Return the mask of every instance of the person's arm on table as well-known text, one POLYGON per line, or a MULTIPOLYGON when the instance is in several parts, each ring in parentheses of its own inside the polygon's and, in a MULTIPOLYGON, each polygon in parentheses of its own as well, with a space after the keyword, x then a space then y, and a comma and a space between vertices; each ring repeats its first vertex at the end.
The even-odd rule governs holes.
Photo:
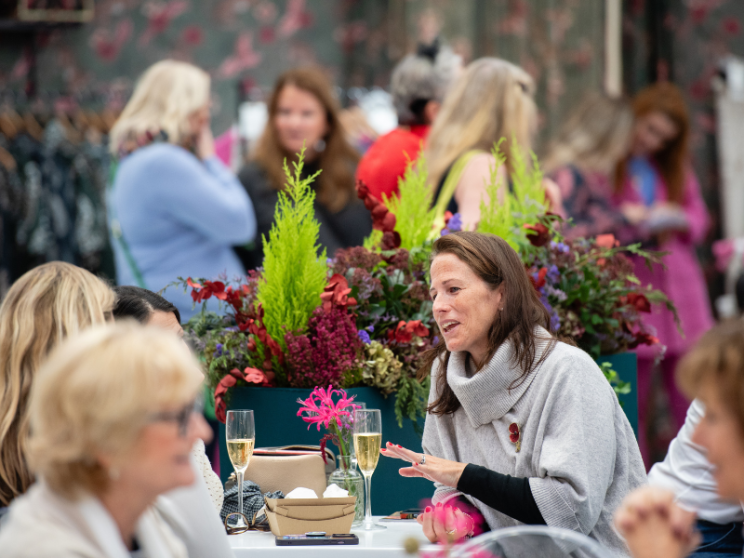
POLYGON ((528 478, 516 478, 493 471, 481 466, 456 462, 439 458, 432 455, 426 455, 425 464, 420 464, 425 456, 388 442, 381 452, 385 455, 411 462, 412 466, 400 470, 400 475, 408 477, 422 477, 445 486, 456 488, 459 492, 473 497, 498 511, 524 523, 533 524, 546 524, 532 494, 528 478))
POLYGON ((475 464, 467 464, 457 484, 458 490, 481 501, 490 507, 519 521, 526 524, 545 525, 546 523, 538 507, 530 487, 530 482, 528 478, 519 478, 503 474, 475 464))

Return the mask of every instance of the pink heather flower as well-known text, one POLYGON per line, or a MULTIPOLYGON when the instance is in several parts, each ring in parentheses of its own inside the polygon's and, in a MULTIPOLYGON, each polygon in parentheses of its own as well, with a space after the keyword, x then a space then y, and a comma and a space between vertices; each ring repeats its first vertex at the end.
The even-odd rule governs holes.
POLYGON ((309 423, 308 429, 315 423, 319 432, 321 425, 328 429, 331 425, 331 421, 335 420, 336 425, 340 425, 341 417, 346 416, 351 416, 354 409, 359 408, 353 402, 355 396, 349 398, 346 392, 342 389, 335 389, 329 385, 327 389, 316 387, 308 398, 304 401, 300 399, 297 401, 301 406, 297 413, 305 422, 309 423), (339 398, 335 403, 333 400, 334 394, 338 394, 339 398))
POLYGON ((285 356, 289 368, 288 377, 289 384, 293 387, 307 387, 330 384, 338 388, 345 372, 353 367, 363 346, 362 340, 359 338, 354 315, 341 308, 333 308, 327 313, 322 306, 315 310, 309 321, 307 333, 299 335, 286 334, 287 350, 285 356))

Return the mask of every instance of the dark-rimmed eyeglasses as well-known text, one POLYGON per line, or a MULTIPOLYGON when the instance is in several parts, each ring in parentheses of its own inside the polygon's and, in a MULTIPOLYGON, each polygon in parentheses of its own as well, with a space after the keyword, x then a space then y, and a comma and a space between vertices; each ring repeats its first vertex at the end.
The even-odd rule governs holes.
POLYGON ((234 512, 227 515, 224 522, 225 530, 228 535, 235 535, 244 533, 248 531, 260 531, 265 532, 271 530, 267 520, 251 525, 246 516, 238 512, 234 512))
POLYGON ((182 409, 175 411, 165 411, 153 414, 149 417, 150 422, 171 421, 177 423, 179 436, 184 437, 188 434, 188 430, 192 414, 202 414, 203 410, 203 398, 197 397, 194 401, 186 405, 182 409))

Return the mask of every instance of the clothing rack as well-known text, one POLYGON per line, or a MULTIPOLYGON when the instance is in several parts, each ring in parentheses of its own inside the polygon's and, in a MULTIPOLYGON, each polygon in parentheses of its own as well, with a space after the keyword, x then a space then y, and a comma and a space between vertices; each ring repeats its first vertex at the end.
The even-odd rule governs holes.
POLYGON ((111 159, 108 149, 107 135, 117 115, 109 109, 101 111, 85 110, 72 103, 57 103, 55 107, 33 102, 21 107, 12 105, 6 92, 0 103, 0 299, 10 285, 29 269, 48 261, 61 260, 83 267, 96 274, 109 278, 114 276, 113 260, 108 240, 105 197, 111 159))

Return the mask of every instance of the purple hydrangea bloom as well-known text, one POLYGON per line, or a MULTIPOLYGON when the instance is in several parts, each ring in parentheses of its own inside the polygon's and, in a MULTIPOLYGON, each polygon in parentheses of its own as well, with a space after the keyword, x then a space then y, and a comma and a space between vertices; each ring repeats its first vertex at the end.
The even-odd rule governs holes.
POLYGON ((541 300, 543 304, 548 311, 550 315, 550 330, 553 332, 557 331, 560 327, 560 319, 552 306, 548 301, 546 297, 542 296, 541 300))
POLYGON ((462 219, 460 213, 456 213, 449 219, 447 227, 450 232, 457 232, 462 230, 462 219))
POLYGON ((557 283, 560 278, 560 273, 557 266, 554 264, 549 267, 547 274, 547 277, 550 283, 557 283))
POLYGON ((371 339, 369 335, 366 330, 360 330, 362 331, 358 331, 358 336, 365 344, 369 344, 371 343, 371 339))
POLYGON ((223 350, 223 344, 219 343, 217 343, 215 347, 215 350, 213 354, 213 358, 216 358, 222 356, 223 350))

